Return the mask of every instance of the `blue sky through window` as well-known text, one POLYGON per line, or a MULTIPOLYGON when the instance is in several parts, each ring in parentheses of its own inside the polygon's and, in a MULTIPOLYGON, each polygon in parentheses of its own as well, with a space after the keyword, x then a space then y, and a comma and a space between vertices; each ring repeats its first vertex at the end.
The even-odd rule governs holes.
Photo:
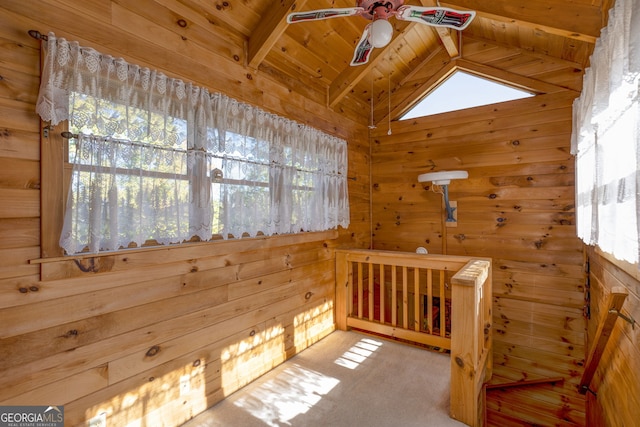
POLYGON ((400 118, 402 120, 468 108, 535 96, 526 91, 515 88, 461 71, 455 71, 452 75, 427 95, 416 105, 400 118))

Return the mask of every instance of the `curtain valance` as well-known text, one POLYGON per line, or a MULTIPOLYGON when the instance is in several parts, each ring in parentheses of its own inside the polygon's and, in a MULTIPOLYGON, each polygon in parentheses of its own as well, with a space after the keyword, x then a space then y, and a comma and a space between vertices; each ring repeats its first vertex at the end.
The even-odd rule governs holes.
POLYGON ((619 259, 635 263, 639 261, 640 222, 638 218, 640 210, 640 99, 639 95, 640 73, 640 8, 637 0, 617 0, 610 12, 608 24, 597 41, 591 59, 591 66, 585 71, 582 95, 574 101, 573 110, 572 154, 576 155, 576 202, 578 235, 588 244, 596 244, 619 259))
POLYGON ((76 146, 78 159, 67 209, 69 220, 62 241, 67 252, 109 250, 150 239, 173 243, 188 240, 194 236, 207 241, 214 233, 225 237, 324 230, 349 225, 349 209, 347 185, 347 145, 346 141, 207 89, 128 62, 49 34, 44 48, 46 53, 36 110, 43 120, 56 124, 69 119, 70 130, 83 135, 76 146), (144 155, 151 159, 174 159, 175 165, 153 160, 157 169, 134 189, 132 176, 144 168, 139 159, 144 155), (150 232, 159 213, 172 228, 163 236, 155 236, 159 231, 150 232), (132 230, 132 216, 141 219, 134 224, 147 223, 147 228, 132 230), (161 155, 154 147, 177 150, 171 156, 161 155), (133 160, 129 142, 133 143, 138 157, 133 160), (168 210, 176 210, 169 220, 168 210), (100 200, 88 199, 103 194, 100 200), (170 173, 174 182, 167 181, 170 173))

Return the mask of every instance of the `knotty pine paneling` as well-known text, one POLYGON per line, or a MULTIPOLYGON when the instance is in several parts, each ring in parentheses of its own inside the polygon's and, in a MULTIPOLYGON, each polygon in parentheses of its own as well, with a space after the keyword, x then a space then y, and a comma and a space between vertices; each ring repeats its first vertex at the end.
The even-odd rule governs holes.
MULTIPOLYGON (((587 425, 597 426, 604 425, 615 427, 631 426, 637 424, 640 404, 640 329, 618 317, 590 387, 598 396, 587 392, 587 425)), ((587 253, 589 262, 590 306, 591 315, 588 324, 588 350, 594 345, 596 331, 603 315, 610 308, 605 306, 608 297, 613 287, 622 287, 629 293, 621 309, 623 314, 638 321, 640 317, 640 276, 637 266, 617 261, 589 247, 587 253)))
POLYGON ((560 376, 566 381, 552 385, 488 391, 487 400, 489 425, 583 426, 585 422, 585 399, 577 391, 585 359, 585 323, 582 313, 584 282, 582 244, 575 236, 574 193, 574 160, 569 151, 573 100, 577 95, 574 91, 561 90, 547 95, 393 123, 392 136, 377 130, 372 137, 373 248, 412 251, 422 245, 432 253, 491 257, 494 263, 493 294, 494 384, 560 376), (425 172, 456 169, 468 170, 469 179, 452 181, 449 187, 450 200, 458 202, 458 227, 445 227, 442 196, 431 191, 432 184, 417 182, 418 175, 425 172))
POLYGON ((108 425, 179 425, 333 331, 334 249, 339 246, 370 247, 369 148, 366 125, 357 123, 362 112, 328 110, 324 97, 311 96, 309 90, 293 91, 268 74, 243 67, 243 41, 223 26, 211 25, 221 17, 208 18, 176 2, 158 1, 131 2, 92 0, 87 2, 57 1, 27 2, 8 0, 0 6, 0 405, 64 405, 67 426, 86 425, 87 420, 105 411, 108 425), (41 258, 41 235, 47 236, 49 229, 41 229, 40 181, 41 177, 40 122, 34 107, 39 85, 40 43, 26 33, 31 29, 57 35, 209 88, 346 139, 349 144, 349 176, 352 222, 350 229, 320 233, 195 244, 166 248, 137 250, 75 260, 41 258), (181 17, 187 22, 186 28, 179 25, 181 17))

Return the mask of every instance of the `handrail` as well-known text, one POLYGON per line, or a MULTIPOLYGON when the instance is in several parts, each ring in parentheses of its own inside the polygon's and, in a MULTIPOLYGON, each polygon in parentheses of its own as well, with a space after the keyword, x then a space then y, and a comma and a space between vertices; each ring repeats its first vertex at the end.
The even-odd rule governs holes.
POLYGON ((613 287, 606 303, 607 310, 602 315, 594 340, 594 344, 590 350, 586 365, 579 387, 579 393, 584 394, 590 390, 589 385, 594 375, 607 344, 616 321, 620 314, 620 311, 628 294, 625 287, 613 287))
POLYGON ((491 260, 484 258, 367 250, 336 250, 336 291, 335 310, 336 328, 343 330, 354 328, 451 350, 451 417, 472 426, 482 426, 484 406, 480 397, 484 390, 483 385, 491 376, 492 361, 491 350, 491 260))

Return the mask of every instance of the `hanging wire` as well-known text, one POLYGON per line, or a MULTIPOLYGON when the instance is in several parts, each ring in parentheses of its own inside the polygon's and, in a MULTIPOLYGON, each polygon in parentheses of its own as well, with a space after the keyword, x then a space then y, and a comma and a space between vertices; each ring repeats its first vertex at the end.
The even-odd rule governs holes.
POLYGON ((388 135, 392 135, 391 124, 391 82, 390 84, 391 71, 389 71, 388 78, 388 135))
POLYGON ((375 129, 376 125, 374 123, 374 107, 373 94, 374 92, 373 87, 374 89, 373 82, 373 75, 371 78, 371 82, 370 103, 370 122, 369 129, 375 129))
POLYGON ((430 187, 430 190, 435 193, 444 195, 444 190, 442 185, 434 184, 433 183, 430 187))

